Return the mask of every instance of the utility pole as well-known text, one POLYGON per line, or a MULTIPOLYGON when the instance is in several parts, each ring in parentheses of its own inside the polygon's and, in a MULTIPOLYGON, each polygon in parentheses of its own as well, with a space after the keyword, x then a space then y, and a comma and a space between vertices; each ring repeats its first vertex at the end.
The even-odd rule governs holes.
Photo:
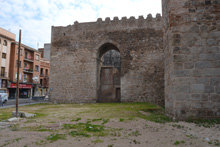
POLYGON ((18 105, 19 101, 18 103, 19 97, 19 76, 20 72, 19 74, 20 62, 20 54, 21 40, 21 30, 19 30, 19 38, 18 53, 17 68, 17 76, 16 91, 16 117, 18 117, 18 105))

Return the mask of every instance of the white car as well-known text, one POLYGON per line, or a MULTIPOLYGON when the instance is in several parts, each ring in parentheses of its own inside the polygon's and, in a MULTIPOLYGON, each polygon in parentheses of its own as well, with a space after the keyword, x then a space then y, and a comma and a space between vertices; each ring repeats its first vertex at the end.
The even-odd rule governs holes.
POLYGON ((0 104, 2 104, 2 105, 6 103, 7 103, 8 99, 8 94, 6 90, 0 89, 0 104))

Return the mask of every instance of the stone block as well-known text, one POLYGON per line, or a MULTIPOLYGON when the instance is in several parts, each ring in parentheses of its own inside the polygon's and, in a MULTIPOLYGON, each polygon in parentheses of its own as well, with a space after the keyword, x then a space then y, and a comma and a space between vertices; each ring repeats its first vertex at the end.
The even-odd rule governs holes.
POLYGON ((196 63, 195 64, 195 68, 199 69, 206 68, 220 68, 220 61, 200 61, 196 63))
POLYGON ((194 63, 192 62, 187 62, 189 63, 184 63, 184 69, 190 69, 194 68, 194 63))
POLYGON ((216 53, 218 54, 200 54, 199 56, 199 60, 213 61, 220 60, 220 54, 216 53))
POLYGON ((192 84, 190 87, 190 92, 193 93, 203 93, 205 90, 205 85, 203 84, 192 84))
POLYGON ((7 120, 10 122, 14 122, 19 121, 19 118, 14 117, 7 120))

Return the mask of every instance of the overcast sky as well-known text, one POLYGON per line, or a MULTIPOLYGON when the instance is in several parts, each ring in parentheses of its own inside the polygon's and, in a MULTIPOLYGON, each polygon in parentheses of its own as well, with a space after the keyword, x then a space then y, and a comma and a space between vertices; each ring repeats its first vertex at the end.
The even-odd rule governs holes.
POLYGON ((0 27, 15 33, 18 41, 18 35, 19 29, 22 29, 22 43, 37 49, 39 43, 39 47, 43 47, 44 43, 50 43, 51 35, 51 26, 66 26, 75 22, 73 21, 83 22, 96 21, 100 17, 104 20, 106 16, 111 18, 111 20, 114 16, 118 16, 120 20, 122 16, 127 16, 128 18, 131 16, 135 16, 137 19, 139 15, 143 15, 145 17, 150 13, 155 17, 156 13, 161 13, 161 0, 0 0, 0 27))

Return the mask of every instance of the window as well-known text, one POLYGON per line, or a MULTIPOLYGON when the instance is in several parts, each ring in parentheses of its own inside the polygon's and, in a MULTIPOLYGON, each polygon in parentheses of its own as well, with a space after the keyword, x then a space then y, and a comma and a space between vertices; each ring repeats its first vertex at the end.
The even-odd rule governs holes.
MULTIPOLYGON (((20 69, 21 67, 22 62, 20 60, 20 69)), ((16 60, 16 64, 17 62, 18 64, 18 60, 16 60)), ((17 64, 16 65, 17 68, 17 64)))
POLYGON ((43 81, 43 79, 40 79, 40 84, 42 87, 43 81))
POLYGON ((3 45, 6 46, 7 46, 7 42, 8 41, 4 40, 3 45))
POLYGON ((36 60, 39 60, 39 56, 40 55, 36 54, 36 60))
POLYGON ((28 68, 28 64, 24 62, 24 68, 27 69, 28 68))
POLYGON ((24 50, 20 49, 20 55, 21 57, 23 53, 21 52, 24 50))
POLYGON ((39 66, 37 65, 35 65, 35 71, 39 72, 39 66))
POLYGON ((25 57, 27 60, 28 56, 28 52, 25 52, 25 57))
POLYGON ((27 82, 27 74, 24 74, 23 77, 23 82, 27 82))
POLYGON ((6 59, 6 53, 2 53, 2 58, 6 59))
POLYGON ((4 77, 5 77, 5 67, 1 67, 1 76, 4 77))
POLYGON ((48 69, 46 69, 46 76, 48 76, 48 69))
POLYGON ((43 68, 40 69, 40 74, 43 75, 43 68))

